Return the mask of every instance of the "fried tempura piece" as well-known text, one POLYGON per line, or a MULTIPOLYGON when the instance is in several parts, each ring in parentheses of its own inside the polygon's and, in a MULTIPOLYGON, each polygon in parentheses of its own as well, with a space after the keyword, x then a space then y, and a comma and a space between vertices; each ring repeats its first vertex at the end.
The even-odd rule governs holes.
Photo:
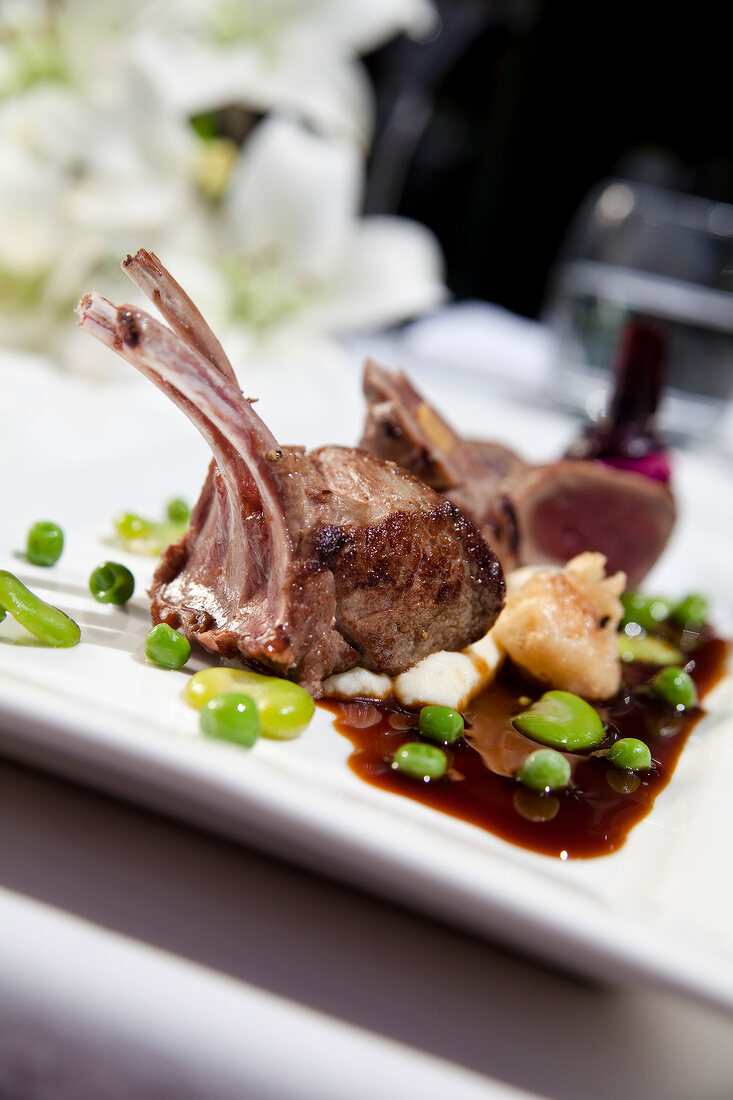
POLYGON ((494 628, 494 637, 513 660, 538 680, 558 689, 569 691, 589 699, 607 699, 619 689, 621 668, 617 650, 617 629, 623 610, 619 597, 625 588, 626 578, 622 571, 607 578, 605 571, 605 555, 587 551, 570 560, 562 572, 538 571, 531 574, 524 584, 509 591, 504 608, 494 628))

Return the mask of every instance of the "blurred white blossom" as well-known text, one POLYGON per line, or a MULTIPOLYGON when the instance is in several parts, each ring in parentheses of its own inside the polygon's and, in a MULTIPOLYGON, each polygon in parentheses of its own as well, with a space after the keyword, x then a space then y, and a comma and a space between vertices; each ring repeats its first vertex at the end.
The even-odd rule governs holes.
POLYGON ((209 316, 243 346, 290 346, 293 337, 315 343, 409 318, 438 304, 444 295, 441 253, 430 231, 406 219, 360 216, 371 121, 371 89, 358 56, 403 30, 423 33, 434 15, 427 0, 128 0, 123 12, 109 0, 91 4, 77 0, 0 0, 0 343, 49 351, 62 360, 87 355, 90 342, 76 343, 72 308, 82 292, 93 286, 109 296, 136 301, 135 290, 118 270, 121 257, 141 246, 155 250, 209 316))
POLYGON ((230 317, 263 328, 279 322, 296 328, 342 333, 393 323, 435 307, 444 297, 441 256, 431 233, 415 223, 396 217, 359 217, 363 179, 362 161, 355 147, 347 141, 315 135, 290 120, 273 116, 260 123, 252 134, 233 173, 223 210, 225 238, 220 246, 230 285, 230 317))
POLYGON ((138 37, 139 62, 160 96, 178 112, 188 116, 235 104, 259 113, 282 112, 298 117, 320 130, 349 136, 367 146, 372 122, 372 92, 368 77, 356 59, 404 30, 423 35, 432 27, 436 15, 429 0, 170 0, 170 19, 138 37))

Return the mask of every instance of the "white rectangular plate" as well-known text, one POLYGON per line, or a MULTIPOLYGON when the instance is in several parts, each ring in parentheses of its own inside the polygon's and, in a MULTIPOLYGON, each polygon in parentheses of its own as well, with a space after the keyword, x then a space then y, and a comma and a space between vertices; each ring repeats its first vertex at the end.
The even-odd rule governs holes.
MULTIPOLYGON (((157 515, 170 496, 196 497, 209 458, 194 429, 149 385, 122 366, 96 382, 61 376, 41 363, 7 355, 0 361, 4 384, 0 396, 2 462, 0 567, 9 569, 45 598, 67 610, 82 626, 82 643, 72 650, 52 650, 32 643, 7 620, 0 628, 0 747, 4 752, 314 868, 598 980, 670 987, 733 1011, 732 878, 728 872, 733 734, 729 681, 707 702, 712 712, 689 741, 672 782, 621 850, 607 858, 563 862, 518 849, 479 829, 360 782, 347 767, 350 746, 321 709, 301 739, 288 743, 260 742, 249 752, 200 739, 196 715, 179 696, 188 674, 207 662, 196 656, 184 672, 166 672, 145 664, 142 645, 150 622, 145 594, 153 562, 124 554, 110 543, 113 514, 124 509, 157 515), (111 557, 129 564, 137 579, 136 595, 125 609, 101 606, 88 595, 87 578, 98 561, 111 557), (55 519, 67 532, 65 555, 53 569, 32 567, 22 553, 27 528, 34 519, 55 519)), ((718 627, 730 633, 733 586, 728 565, 731 544, 730 467, 689 453, 676 458, 676 482, 680 503, 679 528, 647 587, 674 596, 701 589, 714 597, 718 627)), ((246 379, 246 392, 261 395, 261 413, 283 442, 354 442, 363 418, 356 361, 308 371, 285 367, 246 379)), ((534 459, 552 458, 572 433, 572 425, 555 414, 498 403, 478 375, 466 376, 459 393, 453 372, 447 382, 435 374, 416 379, 454 423, 470 434, 502 439, 534 459)))

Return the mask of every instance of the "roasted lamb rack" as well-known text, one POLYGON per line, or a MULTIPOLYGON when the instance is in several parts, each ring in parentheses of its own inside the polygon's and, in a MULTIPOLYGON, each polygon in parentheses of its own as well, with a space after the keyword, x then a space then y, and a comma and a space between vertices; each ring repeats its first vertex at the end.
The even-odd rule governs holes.
POLYGON ((214 457, 186 534, 162 554, 151 589, 153 622, 166 622, 211 652, 294 678, 317 696, 326 677, 357 665, 395 676, 437 649, 460 649, 484 634, 498 616, 504 597, 504 578, 497 557, 456 506, 392 462, 361 450, 331 445, 306 453, 302 447, 282 447, 242 393, 222 348, 191 301, 153 254, 141 250, 122 266, 158 307, 168 326, 132 306, 116 306, 95 293, 85 295, 78 308, 82 327, 118 353, 173 399, 206 438, 214 457))
POLYGON ((629 586, 636 586, 651 568, 667 543, 675 522, 675 502, 669 486, 656 478, 594 460, 569 457, 546 465, 528 465, 513 450, 495 443, 463 439, 417 391, 403 372, 393 373, 370 361, 365 365, 364 380, 367 414, 361 446, 406 468, 458 506, 482 532, 498 554, 506 573, 520 564, 564 563, 582 551, 601 551, 607 558, 607 572, 625 571, 629 586))

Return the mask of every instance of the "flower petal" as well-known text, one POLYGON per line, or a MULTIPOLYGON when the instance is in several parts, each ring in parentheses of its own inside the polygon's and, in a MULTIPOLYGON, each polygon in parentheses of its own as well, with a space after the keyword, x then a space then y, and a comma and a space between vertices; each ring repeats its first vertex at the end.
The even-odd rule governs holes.
POLYGON ((280 268, 289 274, 297 274, 304 283, 329 277, 341 262, 344 250, 350 243, 360 200, 361 168, 359 155, 352 144, 316 136, 288 119, 273 117, 262 121, 249 137, 233 175, 229 199, 228 212, 234 235, 230 244, 251 263, 280 268))
POLYGON ((299 317, 303 324, 336 332, 353 332, 383 327, 403 321, 435 308, 446 300, 447 292, 443 280, 443 258, 438 242, 430 230, 415 221, 397 217, 375 216, 363 219, 344 265, 319 299, 303 309, 299 317))
POLYGON ((373 118, 373 92, 363 66, 336 51, 323 48, 321 40, 306 49, 304 42, 283 38, 267 50, 258 41, 216 48, 181 35, 149 34, 139 40, 136 55, 137 64, 158 97, 180 116, 188 117, 234 103, 257 113, 284 113, 301 118, 318 130, 337 136, 346 136, 365 146, 371 133, 373 118))

